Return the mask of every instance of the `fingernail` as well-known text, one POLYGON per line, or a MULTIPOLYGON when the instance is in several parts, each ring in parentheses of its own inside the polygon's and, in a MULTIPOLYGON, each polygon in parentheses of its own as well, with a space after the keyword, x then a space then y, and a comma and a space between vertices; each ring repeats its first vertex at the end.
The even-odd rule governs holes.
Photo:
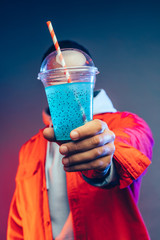
POLYGON ((64 155, 68 153, 68 149, 67 146, 65 146, 61 145, 60 148, 60 152, 63 156, 64 153, 64 155))
POLYGON ((68 165, 69 162, 68 158, 63 158, 62 161, 63 165, 68 165))
POLYGON ((64 171, 68 172, 69 171, 69 167, 64 167, 64 171))
POLYGON ((70 135, 73 140, 78 140, 79 139, 79 135, 77 131, 72 131, 70 135))

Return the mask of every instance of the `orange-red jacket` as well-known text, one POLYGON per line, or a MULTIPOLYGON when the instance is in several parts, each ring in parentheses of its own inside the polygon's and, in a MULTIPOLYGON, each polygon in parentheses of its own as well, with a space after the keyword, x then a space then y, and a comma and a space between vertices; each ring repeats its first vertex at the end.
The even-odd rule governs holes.
MULTIPOLYGON (((140 240, 150 239, 141 216, 137 207, 137 203, 140 184, 140 180, 142 175, 149 165, 152 153, 152 149, 153 141, 151 132, 148 126, 142 119, 135 115, 127 112, 118 112, 114 113, 107 113, 93 116, 106 122, 110 128, 116 135, 115 144, 116 149, 114 155, 115 162, 119 178, 119 185, 112 188, 102 188, 93 186, 87 183, 83 178, 81 172, 66 173, 67 181, 67 188, 69 203, 73 219, 73 228, 75 240, 140 240)), ((52 240, 52 232, 46 185, 45 172, 46 147, 47 141, 43 138, 42 129, 38 134, 30 139, 27 143, 22 146, 20 153, 20 160, 16 178, 16 189, 12 201, 8 221, 7 240, 15 239, 38 240, 52 240)))

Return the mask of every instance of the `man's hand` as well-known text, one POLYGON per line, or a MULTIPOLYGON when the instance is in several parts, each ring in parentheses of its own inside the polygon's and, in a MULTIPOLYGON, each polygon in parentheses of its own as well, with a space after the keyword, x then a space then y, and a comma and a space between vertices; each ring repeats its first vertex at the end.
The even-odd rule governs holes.
MULTIPOLYGON (((108 168, 111 163, 112 158, 115 150, 114 142, 115 136, 113 132, 109 130, 107 124, 100 120, 96 119, 89 122, 82 126, 71 131, 70 136, 73 142, 63 143, 60 147, 59 151, 65 157, 61 160, 64 166, 64 170, 69 172, 89 170, 93 169, 103 171, 108 168)), ((45 138, 50 141, 55 141, 53 128, 45 128, 43 134, 45 138)))

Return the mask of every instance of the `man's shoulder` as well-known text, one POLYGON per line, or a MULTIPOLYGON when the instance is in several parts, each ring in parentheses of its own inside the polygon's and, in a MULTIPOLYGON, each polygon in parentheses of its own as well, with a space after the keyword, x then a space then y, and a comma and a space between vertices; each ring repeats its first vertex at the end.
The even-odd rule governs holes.
POLYGON ((135 114, 130 112, 125 111, 121 112, 119 111, 115 111, 117 112, 110 112, 102 113, 94 115, 94 119, 97 119, 109 121, 111 120, 113 121, 117 121, 121 119, 121 120, 125 118, 135 118, 139 117, 135 114))
POLYGON ((104 117, 110 118, 108 117, 112 118, 116 118, 121 117, 121 118, 130 117, 140 117, 136 114, 131 112, 125 111, 117 111, 115 112, 107 112, 94 115, 95 118, 106 118, 104 117))
POLYGON ((149 129, 148 124, 139 116, 137 114, 126 111, 121 112, 119 111, 112 113, 109 112, 95 115, 94 114, 94 119, 98 118, 99 119, 106 122, 110 128, 114 128, 123 127, 127 126, 132 128, 133 127, 137 127, 141 126, 141 127, 149 129))

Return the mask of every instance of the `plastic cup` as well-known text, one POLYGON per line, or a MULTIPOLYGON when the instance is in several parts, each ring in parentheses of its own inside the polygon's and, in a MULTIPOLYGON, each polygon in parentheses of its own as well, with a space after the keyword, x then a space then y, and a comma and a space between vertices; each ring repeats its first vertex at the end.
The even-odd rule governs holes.
POLYGON ((55 135, 57 141, 66 141, 71 140, 70 136, 70 132, 74 129, 85 124, 85 122, 91 121, 93 117, 93 90, 95 81, 95 77, 98 71, 93 62, 91 58, 85 53, 80 50, 74 49, 61 49, 66 64, 66 68, 62 67, 59 57, 56 51, 47 56, 44 60, 41 66, 40 72, 38 75, 38 79, 40 79, 44 85, 49 107, 55 135), (68 83, 67 80, 68 72, 71 79, 71 83, 68 83))

